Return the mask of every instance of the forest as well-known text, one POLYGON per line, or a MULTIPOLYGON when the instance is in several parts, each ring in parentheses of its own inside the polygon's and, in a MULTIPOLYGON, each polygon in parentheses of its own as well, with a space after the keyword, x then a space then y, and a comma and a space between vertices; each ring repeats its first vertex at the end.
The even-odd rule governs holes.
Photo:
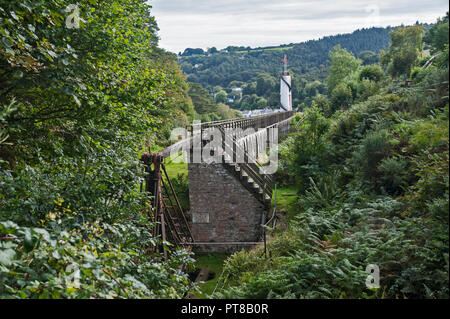
MULTIPOLYGON (((215 298, 449 298, 449 201, 448 12, 434 24, 358 30, 351 34, 271 48, 228 47, 226 51, 187 49, 180 57, 159 47, 157 18, 147 0, 81 1, 75 9, 69 0, 0 1, 0 298, 25 299, 120 298, 179 299, 201 293, 199 285, 188 276, 199 257, 151 235, 156 224, 147 217, 150 209, 147 196, 139 191, 144 175, 139 155, 168 145, 171 128, 187 125, 194 120, 210 121, 240 117, 240 110, 269 106, 277 85, 270 82, 277 78, 283 54, 288 54, 292 72, 298 76, 295 106, 302 109, 291 122, 292 131, 280 146, 281 167, 276 175, 280 196, 280 224, 270 231, 267 256, 261 246, 223 258, 223 288, 204 297, 215 298), (367 264, 378 264, 381 270, 381 287, 368 289, 365 284, 367 264), (235 105, 223 98, 232 87, 241 87, 248 100, 235 105), (153 248, 162 245, 169 258, 153 248), (194 72, 195 64, 203 64, 194 72), (291 193, 288 200, 282 194, 291 193)), ((181 176, 175 186, 182 193, 188 186, 181 176)))

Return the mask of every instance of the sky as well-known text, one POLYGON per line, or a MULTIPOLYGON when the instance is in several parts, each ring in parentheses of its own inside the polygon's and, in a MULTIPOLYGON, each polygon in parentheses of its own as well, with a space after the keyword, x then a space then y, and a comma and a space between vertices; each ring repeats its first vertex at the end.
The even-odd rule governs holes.
POLYGON ((342 33, 350 33, 358 29, 376 26, 396 26, 401 24, 410 25, 418 21, 425 23, 432 23, 445 14, 449 9, 448 0, 361 0, 357 1, 353 0, 228 0, 149 0, 150 6, 159 26, 160 46, 175 53, 182 52, 186 48, 205 48, 215 47, 219 50, 231 45, 236 46, 244 46, 259 47, 292 43, 296 43, 342 33))

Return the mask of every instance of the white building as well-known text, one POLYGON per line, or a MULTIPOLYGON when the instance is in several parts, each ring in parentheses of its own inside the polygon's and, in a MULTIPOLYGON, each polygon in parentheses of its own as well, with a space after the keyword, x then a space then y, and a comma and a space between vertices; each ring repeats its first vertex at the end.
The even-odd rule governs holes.
POLYGON ((281 107, 286 111, 291 111, 292 109, 292 89, 291 84, 292 80, 290 75, 288 71, 287 70, 287 57, 285 56, 282 65, 283 63, 283 72, 281 73, 280 86, 280 99, 281 107))

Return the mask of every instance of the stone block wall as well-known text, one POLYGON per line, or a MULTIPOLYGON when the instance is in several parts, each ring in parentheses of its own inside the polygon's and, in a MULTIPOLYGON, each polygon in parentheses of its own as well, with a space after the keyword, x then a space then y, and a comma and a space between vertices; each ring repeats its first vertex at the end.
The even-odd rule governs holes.
POLYGON ((253 194, 244 187, 239 180, 228 171, 222 164, 191 163, 188 165, 189 183, 190 209, 189 216, 191 229, 196 242, 214 243, 210 245, 194 245, 194 251, 203 252, 231 252, 252 247, 248 244, 235 244, 235 242, 256 242, 261 241, 262 227, 262 220, 266 213, 264 205, 255 198, 253 194), (232 244, 220 244, 222 243, 234 243, 232 244))

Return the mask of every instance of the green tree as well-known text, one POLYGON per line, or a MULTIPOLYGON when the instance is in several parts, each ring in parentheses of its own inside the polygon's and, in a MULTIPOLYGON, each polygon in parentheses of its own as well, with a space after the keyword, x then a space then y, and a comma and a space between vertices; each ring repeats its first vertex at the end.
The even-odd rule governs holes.
POLYGON ((302 118, 299 117, 294 119, 292 125, 296 128, 295 133, 290 136, 286 142, 290 150, 286 153, 282 151, 281 154, 282 160, 287 163, 287 170, 296 177, 301 184, 299 185, 301 190, 307 190, 310 184, 310 177, 313 178, 320 176, 327 161, 327 153, 328 143, 326 140, 326 134, 329 128, 329 120, 323 116, 318 107, 310 107, 306 109, 302 118))
POLYGON ((191 98, 195 108, 195 111, 199 114, 213 113, 215 110, 215 104, 211 96, 207 90, 203 88, 200 84, 189 82, 189 89, 188 93, 191 98))
POLYGON ((446 16, 442 18, 438 19, 438 20, 426 33, 424 37, 424 42, 429 45, 433 48, 433 52, 439 51, 443 51, 447 45, 448 47, 449 41, 449 12, 447 12, 446 16))
POLYGON ((353 54, 352 54, 346 50, 341 48, 339 44, 332 49, 329 54, 330 60, 329 75, 326 80, 328 91, 330 95, 342 80, 353 72, 356 71, 361 64, 361 60, 356 59, 353 54))
POLYGON ((174 121, 174 114, 189 103, 183 77, 172 55, 157 50, 157 28, 155 20, 150 14, 150 7, 145 0, 81 1, 78 5, 81 16, 79 28, 67 28, 65 8, 74 2, 62 0, 48 0, 0 1, 0 113, 0 298, 166 298, 181 297, 190 290, 187 275, 179 271, 179 266, 191 258, 181 250, 169 254, 167 262, 155 247, 161 241, 152 234, 154 224, 149 219, 149 199, 138 191, 143 169, 138 160, 140 151, 168 125, 174 121), (68 264, 80 270, 80 287, 71 286, 68 264))
POLYGON ((231 108, 227 105, 222 103, 218 103, 220 104, 217 104, 217 109, 216 114, 223 120, 234 118, 235 116, 234 110, 230 109, 231 108))
POLYGON ((227 93, 223 90, 222 90, 217 93, 216 92, 215 101, 218 103, 226 103, 228 98, 228 97, 227 93))
POLYGON ((353 98, 352 90, 351 90, 350 86, 345 83, 342 82, 336 86, 331 95, 331 113, 341 108, 346 108, 352 104, 353 98))
POLYGON ((380 66, 376 65, 368 65, 370 66, 365 66, 361 69, 359 78, 360 80, 367 79, 372 81, 377 82, 381 81, 384 75, 383 69, 380 66))
POLYGON ((212 54, 218 53, 219 52, 216 47, 212 47, 208 49, 207 52, 207 53, 212 54))
POLYGON ((328 99, 325 95, 320 94, 316 96, 313 101, 313 106, 318 108, 324 114, 329 113, 330 111, 330 103, 328 99))
POLYGON ((372 51, 368 50, 367 50, 359 53, 358 58, 362 60, 362 64, 365 65, 370 65, 375 64, 379 62, 379 55, 372 51))
POLYGON ((267 74, 263 74, 258 76, 256 83, 256 94, 260 96, 268 96, 275 86, 275 81, 271 75, 267 74))
POLYGON ((423 26, 416 25, 411 27, 400 27, 395 30, 392 30, 389 34, 391 38, 392 42, 387 52, 381 52, 381 62, 384 66, 388 66, 388 71, 392 77, 398 77, 402 75, 409 76, 411 71, 415 64, 423 49, 423 44, 422 40, 424 28, 423 26))
MULTIPOLYGON (((196 113, 191 99, 188 93, 189 87, 188 83, 186 81, 186 76, 182 71, 178 64, 177 57, 176 55, 156 47, 153 50, 150 56, 154 66, 161 70, 163 70, 166 77, 166 81, 163 88, 164 92, 163 98, 163 102, 166 108, 174 111, 169 117, 175 116, 177 119, 177 123, 173 123, 178 126, 187 124, 187 122, 191 122, 195 117, 196 113)), ((172 128, 169 124, 164 127, 168 132, 172 128)))
POLYGON ((256 109, 262 109, 267 107, 268 105, 267 100, 265 98, 261 97, 259 97, 256 102, 256 109))

